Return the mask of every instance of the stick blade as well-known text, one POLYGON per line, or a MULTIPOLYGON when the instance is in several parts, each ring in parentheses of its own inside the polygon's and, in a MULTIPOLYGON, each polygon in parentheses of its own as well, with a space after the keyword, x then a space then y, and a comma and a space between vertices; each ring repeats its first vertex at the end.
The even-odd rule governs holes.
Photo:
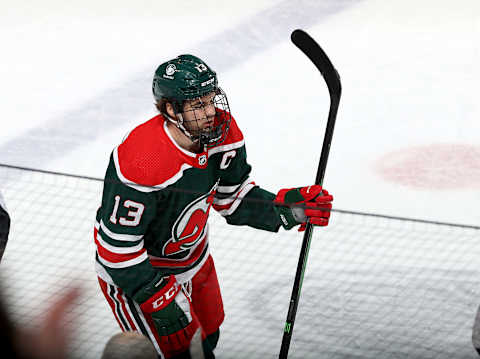
POLYGON ((303 30, 297 29, 291 33, 291 40, 310 60, 320 72, 325 80, 331 97, 338 100, 341 95, 341 83, 339 74, 326 54, 314 39, 307 33, 303 30))

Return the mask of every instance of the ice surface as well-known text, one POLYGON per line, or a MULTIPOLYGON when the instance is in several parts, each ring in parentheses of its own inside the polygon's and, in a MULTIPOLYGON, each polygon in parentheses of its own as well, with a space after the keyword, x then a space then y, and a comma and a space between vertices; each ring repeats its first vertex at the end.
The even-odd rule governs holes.
MULTIPOLYGON (((328 95, 322 80, 308 60, 289 42, 288 35, 296 27, 304 28, 321 44, 342 76, 343 93, 324 185, 334 195, 336 208, 474 225, 479 226, 480 110, 477 93, 480 80, 480 3, 476 0, 445 0, 283 1, 203 2, 185 1, 180 4, 151 1, 86 1, 69 3, 47 0, 41 6, 24 3, 0 4, 0 39, 2 43, 0 147, 0 163, 103 178, 110 151, 133 126, 155 115, 149 82, 157 64, 180 53, 200 53, 219 73, 220 84, 227 92, 232 110, 245 135, 254 181, 268 189, 309 184, 314 180, 328 108, 328 95)), ((292 348, 298 357, 359 358, 473 358, 469 335, 479 297, 480 277, 478 231, 387 221, 336 213, 328 230, 316 230, 292 348)), ((91 327, 87 320, 97 319, 97 331, 82 331, 81 340, 90 344, 88 351, 79 342, 75 352, 95 356, 116 326, 96 286, 89 262, 92 256, 91 223, 100 197, 95 182, 79 181, 82 195, 75 198, 71 180, 58 183, 49 177, 19 177, 17 172, 0 168, 0 183, 13 219, 11 239, 2 268, 7 295, 15 304, 12 315, 26 323, 38 317, 36 297, 46 298, 75 277, 86 286, 86 295, 80 311, 90 308, 81 325, 91 327), (75 242, 67 259, 58 255, 72 246, 75 242), (59 209, 50 214, 42 213, 44 207, 59 209), (68 215, 69 207, 79 211, 68 215)), ((276 356, 301 237, 295 233, 273 235, 226 226, 214 217, 212 241, 228 316, 222 335, 218 356, 236 358, 246 349, 250 358, 276 356), (255 248, 272 242, 272 253, 260 258, 255 248), (246 269, 256 269, 245 277, 246 269)))

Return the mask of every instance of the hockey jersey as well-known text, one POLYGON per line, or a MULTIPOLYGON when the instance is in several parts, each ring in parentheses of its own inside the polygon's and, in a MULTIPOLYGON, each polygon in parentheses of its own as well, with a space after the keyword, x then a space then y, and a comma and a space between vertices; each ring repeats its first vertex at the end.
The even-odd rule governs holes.
POLYGON ((107 282, 116 284, 130 296, 141 301, 153 293, 155 283, 163 276, 174 274, 179 283, 186 282, 198 271, 209 255, 208 236, 208 216, 212 207, 222 215, 229 224, 250 226, 269 231, 278 231, 280 223, 272 202, 275 195, 255 185, 249 178, 251 167, 247 162, 244 138, 233 117, 227 136, 222 143, 201 153, 192 153, 179 146, 168 131, 167 120, 160 114, 132 130, 120 145, 113 150, 105 176, 101 207, 97 211, 94 235, 96 247, 96 267, 98 275, 107 282))

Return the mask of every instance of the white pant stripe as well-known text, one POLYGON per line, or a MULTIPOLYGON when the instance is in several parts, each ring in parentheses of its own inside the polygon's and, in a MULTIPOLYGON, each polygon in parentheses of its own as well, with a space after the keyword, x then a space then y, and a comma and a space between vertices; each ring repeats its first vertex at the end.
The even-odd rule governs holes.
POLYGON ((127 328, 126 326, 125 319, 124 319, 120 310, 120 304, 116 298, 115 295, 117 292, 117 287, 113 285, 108 285, 109 289, 108 293, 110 297, 113 301, 115 306, 115 312, 119 321, 120 326, 122 331, 124 332, 129 330, 128 326, 127 328))
POLYGON ((138 303, 134 302, 135 307, 136 311, 146 330, 149 337, 156 349, 158 354, 160 355, 161 359, 164 359, 165 357, 159 346, 158 342, 157 342, 155 337, 151 330, 151 329, 146 320, 142 312, 138 303))
POLYGON ((131 328, 132 331, 136 331, 134 330, 141 332, 140 326, 139 325, 135 317, 132 312, 127 298, 123 292, 121 296, 125 304, 125 307, 128 313, 125 313, 125 317, 129 316, 135 327, 136 328, 131 328))

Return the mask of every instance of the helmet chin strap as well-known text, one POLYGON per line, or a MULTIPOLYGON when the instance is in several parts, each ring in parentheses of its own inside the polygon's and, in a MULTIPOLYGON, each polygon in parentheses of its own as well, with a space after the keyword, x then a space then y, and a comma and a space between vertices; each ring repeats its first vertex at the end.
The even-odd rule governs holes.
POLYGON ((199 141, 199 138, 195 139, 193 137, 183 124, 184 121, 183 116, 180 112, 175 115, 178 116, 177 119, 173 119, 172 117, 167 114, 164 114, 170 122, 171 122, 176 125, 176 127, 190 139, 194 143, 199 141))

